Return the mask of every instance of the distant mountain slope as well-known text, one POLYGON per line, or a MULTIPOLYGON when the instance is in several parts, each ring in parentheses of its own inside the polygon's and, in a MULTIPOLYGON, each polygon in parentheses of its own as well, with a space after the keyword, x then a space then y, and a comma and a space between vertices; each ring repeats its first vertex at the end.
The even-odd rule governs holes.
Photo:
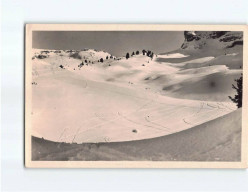
POLYGON ((181 49, 190 50, 196 50, 200 49, 205 50, 209 50, 208 52, 212 52, 210 50, 212 49, 216 50, 220 50, 222 51, 223 49, 228 51, 228 49, 233 48, 238 45, 243 45, 243 36, 242 32, 238 32, 234 31, 230 32, 231 31, 186 31, 184 32, 185 40, 183 44, 182 43, 181 49))
POLYGON ((156 77, 147 81, 151 84, 162 86, 164 95, 189 99, 221 101, 229 101, 228 96, 235 96, 235 91, 231 88, 232 84, 235 84, 235 79, 239 79, 243 70, 243 33, 236 31, 185 31, 184 33, 185 39, 181 46, 178 50, 158 55, 156 59, 157 63, 164 63, 180 69, 176 74, 170 74, 162 73, 156 77), (181 57, 174 57, 175 54, 181 57), (181 74, 180 78, 178 74, 181 74))
POLYGON ((174 59, 176 58, 166 59, 158 59, 158 61, 168 62, 173 63, 180 63, 185 61, 185 60, 189 61, 201 57, 206 57, 213 56, 214 58, 213 60, 207 63, 198 63, 184 66, 184 68, 189 68, 206 66, 211 65, 225 65, 232 69, 238 69, 242 68, 243 64, 243 33, 236 31, 184 31, 185 40, 180 49, 168 53, 179 53, 187 56, 187 58, 180 58, 174 59))
POLYGON ((33 59, 38 58, 38 59, 42 59, 49 58, 57 56, 58 57, 67 57, 76 59, 84 61, 87 60, 87 61, 96 62, 102 58, 105 60, 108 55, 108 57, 109 59, 111 55, 113 58, 115 57, 108 53, 108 52, 91 49, 77 50, 55 50, 37 49, 33 49, 33 59))

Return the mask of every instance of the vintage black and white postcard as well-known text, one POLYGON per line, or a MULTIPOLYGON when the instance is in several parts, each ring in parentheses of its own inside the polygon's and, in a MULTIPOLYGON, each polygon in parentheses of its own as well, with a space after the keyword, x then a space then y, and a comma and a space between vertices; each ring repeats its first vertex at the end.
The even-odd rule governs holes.
POLYGON ((248 27, 244 25, 188 25, 92 24, 26 24, 25 92, 25 167, 73 168, 247 168, 248 149, 247 96, 248 27))

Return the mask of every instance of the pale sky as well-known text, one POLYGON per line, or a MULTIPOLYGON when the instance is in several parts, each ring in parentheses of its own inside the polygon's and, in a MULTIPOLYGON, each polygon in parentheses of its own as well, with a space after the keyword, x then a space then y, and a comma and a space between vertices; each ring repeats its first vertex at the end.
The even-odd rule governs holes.
POLYGON ((33 31, 33 48, 42 49, 69 49, 80 50, 86 48, 92 49, 103 50, 112 54, 116 56, 124 56, 128 52, 136 51, 137 50, 141 51, 143 49, 150 50, 157 54, 172 51, 179 48, 183 44, 184 38, 183 31, 142 31, 33 31))

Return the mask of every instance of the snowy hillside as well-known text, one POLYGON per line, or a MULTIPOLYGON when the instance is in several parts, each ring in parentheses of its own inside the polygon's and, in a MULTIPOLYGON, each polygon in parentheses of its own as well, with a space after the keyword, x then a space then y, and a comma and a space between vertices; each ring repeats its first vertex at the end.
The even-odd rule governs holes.
POLYGON ((32 160, 81 160, 92 161, 96 160, 113 161, 140 161, 138 160, 147 161, 216 161, 240 161, 241 159, 241 109, 237 110, 224 116, 184 131, 166 136, 162 136, 157 138, 125 142, 103 143, 66 144, 66 143, 59 144, 55 142, 40 139, 33 137, 32 142, 33 147, 32 154, 32 160))
POLYGON ((106 59, 107 55, 108 57, 112 56, 108 53, 104 51, 100 51, 91 49, 77 50, 51 50, 37 49, 33 49, 33 59, 37 58, 42 59, 50 57, 56 57, 56 56, 73 58, 83 60, 88 60, 92 62, 98 61, 101 58, 106 59))
POLYGON ((33 76, 32 86, 33 92, 33 109, 32 114, 33 120, 33 135, 54 141, 63 142, 116 142, 147 139, 176 133, 210 121, 236 110, 236 106, 229 100, 228 95, 234 95, 235 91, 231 87, 235 79, 240 77, 242 64, 234 64, 230 69, 230 64, 225 58, 240 59, 241 53, 238 53, 240 45, 236 44, 228 49, 229 53, 224 54, 220 52, 214 52, 210 48, 215 44, 220 43, 216 50, 230 45, 228 41, 222 44, 221 39, 227 40, 230 32, 216 37, 210 37, 205 34, 201 35, 197 32, 192 34, 193 38, 186 37, 182 48, 174 52, 156 55, 152 58, 142 54, 131 56, 127 60, 125 57, 117 58, 106 52, 87 49, 82 51, 68 50, 40 50, 34 49, 32 70, 33 76), (194 46, 204 44, 206 49, 194 46), (206 52, 198 54, 201 48, 206 52), (237 52, 231 54, 231 48, 237 52))
POLYGON ((240 32, 214 31, 205 32, 197 31, 185 31, 184 36, 185 36, 185 40, 180 49, 164 54, 158 55, 157 61, 163 63, 180 68, 180 80, 170 79, 173 75, 161 74, 160 77, 154 82, 157 84, 163 84, 164 94, 175 97, 203 100, 207 100, 228 101, 228 96, 233 95, 234 91, 230 87, 235 79, 239 78, 242 72, 243 62, 243 34, 240 32), (178 57, 174 57, 176 53, 178 57))
POLYGON ((213 49, 216 53, 216 50, 220 50, 223 51, 223 49, 228 51, 231 48, 237 47, 239 45, 243 45, 243 36, 242 32, 218 31, 210 31, 206 32, 198 31, 185 31, 184 35, 185 37, 185 41, 180 48, 188 50, 196 49, 194 50, 201 49, 209 49, 207 50, 213 49))
MULTIPOLYGON (((180 49, 179 49, 170 53, 174 53, 176 52, 187 56, 187 61, 193 60, 202 57, 214 57, 210 60, 202 63, 190 63, 186 64, 183 68, 192 68, 213 65, 225 65, 231 69, 241 69, 243 65, 243 36, 242 32, 234 31, 231 32, 227 31, 211 31, 207 32, 197 31, 185 31, 184 36, 185 36, 185 40, 180 49)), ((179 63, 184 62, 180 59, 175 59, 171 58, 166 60, 161 58, 164 62, 168 62, 179 63)))

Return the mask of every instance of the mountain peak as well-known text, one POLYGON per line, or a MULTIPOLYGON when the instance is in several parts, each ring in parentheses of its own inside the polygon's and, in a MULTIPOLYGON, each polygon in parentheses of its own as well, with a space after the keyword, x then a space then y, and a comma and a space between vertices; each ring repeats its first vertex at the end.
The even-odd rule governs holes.
POLYGON ((221 31, 184 31, 184 34, 185 40, 181 47, 183 49, 191 50, 192 49, 202 49, 210 47, 216 47, 218 44, 219 49, 231 48, 232 47, 236 45, 242 45, 243 43, 243 33, 241 32, 221 31))

